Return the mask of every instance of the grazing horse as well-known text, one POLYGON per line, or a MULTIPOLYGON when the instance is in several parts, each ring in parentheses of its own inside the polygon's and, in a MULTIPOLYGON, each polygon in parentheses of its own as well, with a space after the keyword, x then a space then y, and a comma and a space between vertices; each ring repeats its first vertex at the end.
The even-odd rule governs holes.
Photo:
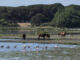
POLYGON ((66 32, 61 32, 57 34, 61 36, 63 37, 66 36, 66 32))
POLYGON ((25 41, 26 38, 26 34, 23 34, 22 37, 25 41))
POLYGON ((45 34, 40 34, 38 35, 38 39, 40 39, 40 37, 43 37, 44 41, 46 36, 47 37, 50 38, 50 34, 47 34, 43 33, 45 34))

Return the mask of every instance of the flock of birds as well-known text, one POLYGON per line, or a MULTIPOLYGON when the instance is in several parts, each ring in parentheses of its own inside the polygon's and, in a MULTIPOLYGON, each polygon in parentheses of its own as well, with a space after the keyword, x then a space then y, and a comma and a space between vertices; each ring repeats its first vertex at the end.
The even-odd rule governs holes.
MULTIPOLYGON (((35 49, 39 50, 40 48, 45 49, 47 49, 51 47, 47 46, 42 47, 38 45, 33 48, 32 46, 23 45, 22 47, 24 50, 32 48, 35 49)), ((14 48, 18 48, 18 45, 14 45, 13 47, 11 46, 7 46, 1 45, 0 48, 8 48, 6 49, 14 48)), ((61 48, 57 45, 54 46, 50 48, 61 48)), ((73 46, 70 48, 75 48, 77 46, 73 46)))
MULTIPOLYGON (((35 49, 44 48, 46 49, 50 47, 47 46, 43 47, 37 46, 34 47, 35 49)), ((7 49, 12 48, 12 46, 7 46, 1 45, 0 48, 9 48, 7 49)), ((23 45, 23 47, 24 49, 29 48, 31 48, 31 46, 29 46, 23 45)), ((14 46, 13 47, 14 48, 18 48, 18 46, 16 45, 14 46)), ((54 46, 54 48, 57 48, 59 46, 54 46)))

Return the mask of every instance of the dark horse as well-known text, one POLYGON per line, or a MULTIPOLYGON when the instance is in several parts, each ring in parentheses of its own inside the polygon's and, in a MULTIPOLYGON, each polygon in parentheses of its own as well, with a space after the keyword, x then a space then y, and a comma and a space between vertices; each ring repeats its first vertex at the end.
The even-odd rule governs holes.
POLYGON ((50 38, 50 34, 43 33, 45 34, 40 34, 38 35, 38 39, 40 39, 40 37, 43 37, 44 41, 47 36, 48 40, 50 38))
POLYGON ((26 38, 26 34, 23 34, 22 37, 25 41, 26 38))
POLYGON ((57 34, 61 36, 63 37, 66 36, 67 33, 65 32, 61 32, 57 34))

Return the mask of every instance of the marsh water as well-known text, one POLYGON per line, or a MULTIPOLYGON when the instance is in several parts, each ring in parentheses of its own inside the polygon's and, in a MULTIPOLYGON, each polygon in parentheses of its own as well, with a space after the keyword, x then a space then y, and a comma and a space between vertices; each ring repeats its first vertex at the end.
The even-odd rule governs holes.
POLYGON ((67 45, 63 44, 49 44, 45 43, 47 44, 37 43, 18 43, 4 42, 0 42, 0 60, 80 60, 80 45, 71 45, 65 44, 67 45))

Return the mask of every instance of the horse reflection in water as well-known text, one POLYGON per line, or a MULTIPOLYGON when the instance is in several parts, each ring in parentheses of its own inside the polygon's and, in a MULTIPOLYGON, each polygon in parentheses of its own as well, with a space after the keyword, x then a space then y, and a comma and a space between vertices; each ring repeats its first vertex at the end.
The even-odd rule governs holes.
POLYGON ((42 38, 41 37, 45 40, 46 36, 49 40, 50 38, 50 34, 49 34, 43 33, 45 34, 40 34, 38 35, 38 39, 42 38))

